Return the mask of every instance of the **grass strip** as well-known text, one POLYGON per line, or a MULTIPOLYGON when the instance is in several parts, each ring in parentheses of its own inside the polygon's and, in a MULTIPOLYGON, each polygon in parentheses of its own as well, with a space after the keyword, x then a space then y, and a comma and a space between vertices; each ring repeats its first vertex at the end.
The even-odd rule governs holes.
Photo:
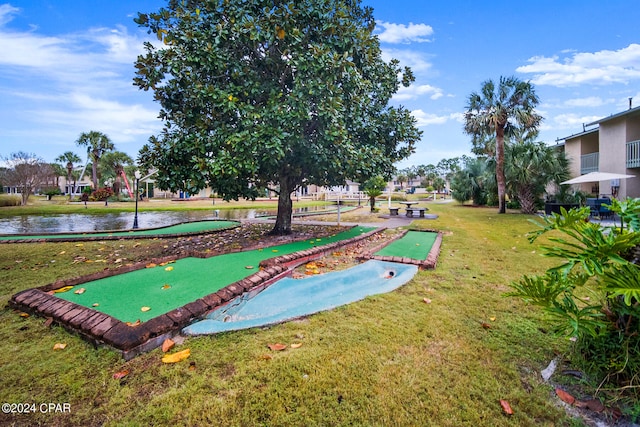
POLYGON ((200 221, 178 224, 171 226, 159 228, 105 232, 91 233, 87 232, 83 233, 28 235, 8 235, 0 236, 0 241, 4 240, 8 241, 13 240, 27 240, 32 239, 36 240, 49 239, 62 239, 60 240, 73 239, 111 237, 155 236, 197 233, 226 228, 239 224, 235 221, 200 221))

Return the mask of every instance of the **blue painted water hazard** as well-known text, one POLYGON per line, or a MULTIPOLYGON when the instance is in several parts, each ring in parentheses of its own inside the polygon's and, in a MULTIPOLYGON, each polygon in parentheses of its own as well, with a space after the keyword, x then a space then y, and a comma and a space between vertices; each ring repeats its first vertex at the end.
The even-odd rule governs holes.
POLYGON ((405 284, 414 277, 418 270, 417 266, 373 260, 369 260, 350 269, 297 279, 285 278, 258 292, 250 292, 211 312, 206 318, 183 329, 183 333, 189 335, 204 335, 270 325, 305 316, 360 300, 368 296, 390 292, 405 284))

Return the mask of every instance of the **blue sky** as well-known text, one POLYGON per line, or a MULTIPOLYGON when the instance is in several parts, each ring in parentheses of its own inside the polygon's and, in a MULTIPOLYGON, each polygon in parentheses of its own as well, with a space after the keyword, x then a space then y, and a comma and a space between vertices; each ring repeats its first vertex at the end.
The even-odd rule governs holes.
MULTIPOLYGON (((640 13, 637 0, 576 0, 519 2, 494 0, 488 8, 486 2, 471 0, 363 0, 363 4, 374 8, 378 33, 385 58, 396 58, 413 69, 416 79, 412 86, 396 94, 392 103, 403 105, 412 111, 424 135, 414 155, 398 166, 435 164, 441 159, 470 154, 470 138, 462 132, 462 117, 469 94, 480 89, 483 81, 511 75, 533 83, 540 98, 538 111, 544 118, 539 139, 549 144, 582 130, 582 124, 625 110, 632 96, 634 107, 640 105, 640 35, 637 31, 640 13)), ((18 151, 33 153, 50 162, 65 151, 72 151, 84 158, 85 150, 74 143, 80 133, 95 130, 107 133, 119 150, 135 158, 150 136, 160 131, 162 123, 156 118, 160 107, 152 101, 152 93, 140 91, 132 83, 134 72, 133 63, 148 35, 133 22, 136 12, 152 12, 167 4, 164 0, 16 0, 5 4, 0 0, 0 157, 18 151)))

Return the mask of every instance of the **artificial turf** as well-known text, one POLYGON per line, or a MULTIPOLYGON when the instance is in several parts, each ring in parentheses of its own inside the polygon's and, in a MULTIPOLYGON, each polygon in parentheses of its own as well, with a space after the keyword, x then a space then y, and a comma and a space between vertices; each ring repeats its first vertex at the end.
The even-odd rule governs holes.
POLYGON ((408 231, 403 237, 391 243, 375 253, 375 255, 384 256, 392 256, 405 257, 418 260, 425 260, 427 257, 434 243, 438 233, 433 232, 415 231, 408 231))
POLYGON ((124 322, 146 321, 217 291, 258 271, 260 261, 277 256, 304 250, 310 247, 347 239, 374 230, 369 227, 354 227, 344 232, 328 237, 291 243, 249 251, 226 254, 204 259, 190 257, 181 259, 169 264, 156 266, 105 278, 79 285, 66 292, 55 294, 61 298, 103 312, 124 322), (84 287, 84 292, 78 294, 74 293, 84 287))

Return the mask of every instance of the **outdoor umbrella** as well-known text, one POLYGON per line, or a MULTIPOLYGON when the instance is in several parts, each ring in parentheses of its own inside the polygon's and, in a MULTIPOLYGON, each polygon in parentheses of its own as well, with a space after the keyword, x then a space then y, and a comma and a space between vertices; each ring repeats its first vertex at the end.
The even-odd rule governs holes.
POLYGON ((635 175, 629 175, 613 173, 603 172, 593 172, 559 183, 562 184, 575 184, 595 182, 611 180, 616 179, 625 179, 635 177, 635 175))

